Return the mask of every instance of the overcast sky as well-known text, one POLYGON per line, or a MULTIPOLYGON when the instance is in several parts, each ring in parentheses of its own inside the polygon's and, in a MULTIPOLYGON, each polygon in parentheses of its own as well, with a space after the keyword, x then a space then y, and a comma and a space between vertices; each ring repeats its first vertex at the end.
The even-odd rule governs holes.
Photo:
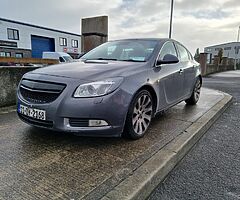
MULTIPOLYGON (((31 23, 57 29, 76 33, 80 33, 80 18, 102 15, 109 15, 109 39, 114 39, 140 37, 168 37, 170 5, 170 0, 1 0, 0 7, 0 17, 31 23)), ((237 35, 237 29, 240 24, 240 0, 175 0, 173 28, 173 38, 185 44, 193 53, 198 47, 202 50, 204 46, 227 42, 236 41, 237 35)))

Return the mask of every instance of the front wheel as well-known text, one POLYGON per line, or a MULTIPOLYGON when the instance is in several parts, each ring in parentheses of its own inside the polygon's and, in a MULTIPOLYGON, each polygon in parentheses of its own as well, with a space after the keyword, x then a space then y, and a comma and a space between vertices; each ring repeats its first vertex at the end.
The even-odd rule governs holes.
POLYGON ((200 97, 201 83, 199 78, 198 78, 194 86, 194 89, 190 98, 186 100, 185 99, 186 104, 190 105, 194 105, 197 104, 198 101, 200 97))
POLYGON ((141 90, 143 91, 138 92, 133 99, 133 101, 131 102, 127 116, 125 127, 125 136, 132 139, 138 139, 144 136, 151 122, 153 110, 153 104, 151 94, 146 90, 141 90))

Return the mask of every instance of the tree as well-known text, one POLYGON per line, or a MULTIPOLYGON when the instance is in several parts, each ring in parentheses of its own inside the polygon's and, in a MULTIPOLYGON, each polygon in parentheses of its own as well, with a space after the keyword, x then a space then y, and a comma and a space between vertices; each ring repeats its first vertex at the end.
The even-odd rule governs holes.
POLYGON ((200 52, 198 47, 196 50, 195 56, 194 54, 194 59, 198 62, 199 62, 200 56, 200 52))
POLYGON ((223 63, 222 62, 223 54, 223 49, 221 49, 223 48, 219 49, 218 54, 219 60, 219 64, 223 63))

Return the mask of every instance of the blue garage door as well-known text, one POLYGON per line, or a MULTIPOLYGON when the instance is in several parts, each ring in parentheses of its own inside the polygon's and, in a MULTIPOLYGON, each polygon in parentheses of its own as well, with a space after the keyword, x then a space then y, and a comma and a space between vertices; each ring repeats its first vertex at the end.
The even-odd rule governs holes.
POLYGON ((53 38, 49 38, 36 36, 31 36, 32 50, 32 57, 35 58, 42 58, 42 53, 46 51, 49 52, 54 52, 55 50, 55 43, 53 38))

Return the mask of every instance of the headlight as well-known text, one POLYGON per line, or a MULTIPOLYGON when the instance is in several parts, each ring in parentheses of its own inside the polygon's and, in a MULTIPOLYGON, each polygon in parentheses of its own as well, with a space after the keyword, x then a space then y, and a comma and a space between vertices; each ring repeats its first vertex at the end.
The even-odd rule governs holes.
POLYGON ((118 88, 122 82, 123 78, 119 77, 115 78, 114 78, 102 81, 93 82, 80 85, 76 90, 74 94, 74 97, 79 97, 77 98, 84 97, 93 97, 102 96, 108 94, 112 92, 118 88))

